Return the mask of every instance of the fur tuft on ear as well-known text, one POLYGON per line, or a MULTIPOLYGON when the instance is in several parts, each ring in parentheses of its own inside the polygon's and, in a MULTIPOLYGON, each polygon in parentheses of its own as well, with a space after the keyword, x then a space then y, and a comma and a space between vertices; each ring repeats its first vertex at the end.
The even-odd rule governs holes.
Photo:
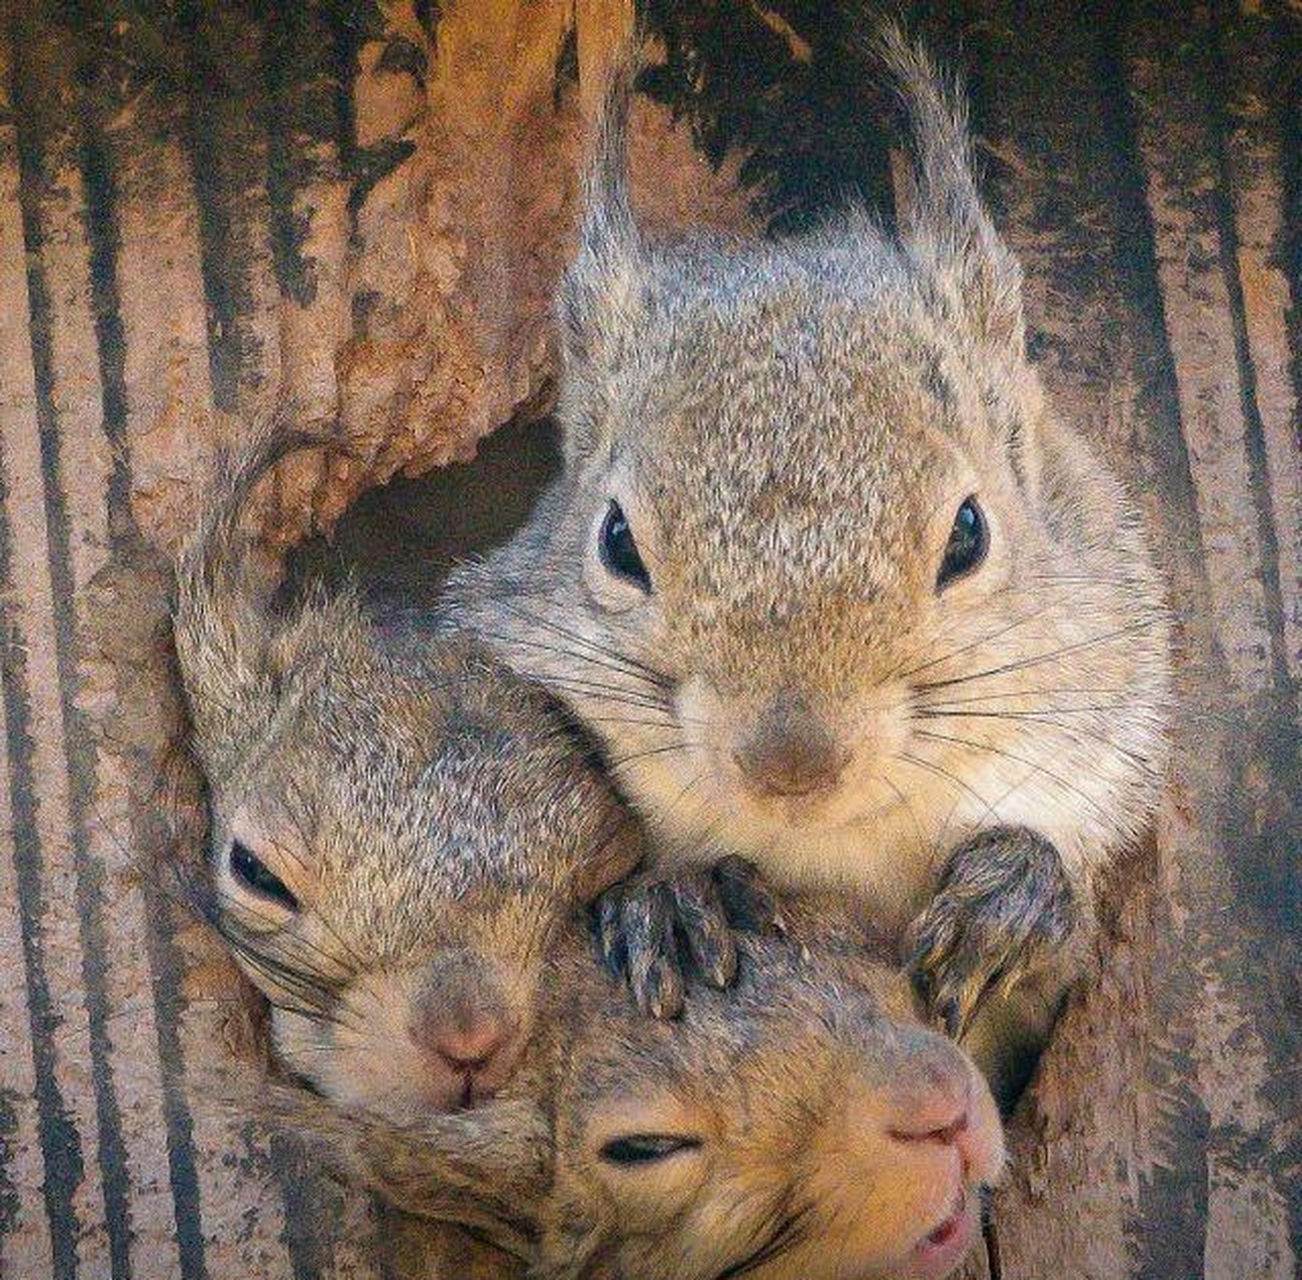
POLYGON ((974 173, 965 97, 958 79, 941 72, 923 46, 910 38, 897 22, 887 22, 870 41, 871 49, 889 71, 908 116, 912 135, 915 194, 903 216, 900 234, 904 250, 933 278, 947 304, 953 306, 981 343, 1020 356, 1025 342, 1020 266, 1001 240, 981 200, 974 173))
POLYGON ((190 712, 194 746, 211 779, 221 779, 227 762, 274 712, 272 649, 278 637, 264 587, 252 563, 253 539, 241 529, 241 519, 253 489, 278 461, 300 448, 328 443, 319 437, 285 428, 271 418, 256 425, 249 442, 237 453, 219 455, 209 477, 200 483, 199 520, 178 556, 172 623, 178 662, 190 712))
POLYGON ((594 355, 605 337, 635 304, 640 276, 641 244, 629 196, 628 130, 633 88, 641 60, 637 38, 633 37, 616 52, 608 68, 582 185, 584 207, 577 253, 562 282, 557 300, 567 362, 579 362, 594 355))

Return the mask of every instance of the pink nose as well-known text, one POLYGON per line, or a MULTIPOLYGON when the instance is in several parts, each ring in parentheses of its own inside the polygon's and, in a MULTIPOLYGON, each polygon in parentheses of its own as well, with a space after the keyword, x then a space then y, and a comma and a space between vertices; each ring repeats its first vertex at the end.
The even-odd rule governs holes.
POLYGON ((450 1069, 459 1074, 471 1075, 488 1072, 510 1043, 515 1031, 514 1026, 505 1016, 479 1013, 467 1022, 431 1027, 426 1044, 450 1069))

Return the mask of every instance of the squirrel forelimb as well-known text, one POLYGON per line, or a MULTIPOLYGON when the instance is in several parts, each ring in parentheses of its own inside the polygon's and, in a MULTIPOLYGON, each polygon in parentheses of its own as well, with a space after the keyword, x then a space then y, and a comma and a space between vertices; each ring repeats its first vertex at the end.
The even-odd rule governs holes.
POLYGON ((952 1036, 962 1038, 990 996, 1007 997, 1021 981, 1064 948, 1081 922, 1078 899, 1057 848, 1043 836, 1025 827, 999 827, 976 833, 956 847, 942 873, 935 895, 906 931, 905 948, 909 970, 925 1003, 952 1036))

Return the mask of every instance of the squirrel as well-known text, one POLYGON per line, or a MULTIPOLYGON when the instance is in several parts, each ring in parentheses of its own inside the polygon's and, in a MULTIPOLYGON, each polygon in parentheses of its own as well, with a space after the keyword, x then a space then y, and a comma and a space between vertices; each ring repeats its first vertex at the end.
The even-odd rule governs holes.
MULTIPOLYGON (((719 954, 698 949, 691 1008, 677 1024, 642 1017, 615 976, 596 964, 588 901, 631 871, 641 849, 637 826, 549 698, 458 637, 422 638, 364 616, 354 593, 312 593, 279 608, 261 580, 240 518, 258 478, 301 440, 287 432, 262 436, 215 479, 198 527, 179 556, 173 617, 177 654, 209 805, 208 884, 191 895, 268 1003, 273 1056, 250 1104, 265 1119, 314 1142, 333 1165, 404 1212, 466 1230, 546 1280, 716 1280, 723 1276, 946 1275, 975 1237, 981 1189, 998 1178, 1005 1156, 998 1110, 976 1067, 958 1047, 922 1025, 912 988, 862 925, 821 904, 781 904, 802 931, 804 950, 776 935, 718 934, 719 954)), ((712 888, 735 926, 770 907, 752 901, 746 871, 720 864, 712 888)))
MULTIPOLYGON (((856 894, 899 940, 934 1014, 988 1058, 1000 1044, 1041 1045, 1092 938, 1097 872, 1151 820, 1165 769, 1170 679, 1165 595, 1132 500, 1090 447, 1052 414, 1026 349, 1019 269, 978 196, 962 90, 897 26, 888 24, 873 45, 896 83, 911 125, 913 185, 893 233, 854 207, 806 233, 779 240, 737 240, 706 230, 655 243, 640 232, 630 206, 626 141, 632 70, 615 71, 596 129, 579 248, 560 286, 562 472, 514 539, 453 578, 451 609, 514 667, 555 691, 599 743, 621 789, 651 828, 667 874, 724 852, 749 858, 778 886, 837 886, 856 894)), ((638 996, 662 1014, 681 1007, 674 983, 638 996)))
POLYGON ((240 524, 251 490, 271 465, 296 448, 322 442, 271 426, 214 477, 199 524, 178 556, 172 630, 191 724, 191 749, 207 789, 208 876, 187 876, 185 889, 270 1004, 271 1033, 279 1060, 334 1103, 399 1121, 481 1102, 511 1079, 534 1032, 550 941, 567 916, 634 869, 642 856, 639 830, 553 702, 469 641, 448 637, 433 646, 367 618, 354 592, 318 593, 280 609, 258 573, 254 544, 240 524))
POLYGON ((503 1270, 541 1280, 710 1280, 742 1274, 761 1280, 835 1280, 846 1275, 937 1280, 958 1266, 977 1237, 983 1189, 999 1179, 1006 1156, 997 1105, 979 1070, 957 1045, 923 1025, 911 983, 892 961, 893 949, 856 927, 839 903, 784 897, 784 909, 802 930, 804 947, 772 933, 739 935, 737 981, 725 992, 691 972, 685 1012, 673 1023, 644 1017, 629 1000, 619 979, 593 964, 589 939, 579 926, 556 937, 550 965, 552 1002, 529 1052, 532 1062, 491 1099, 472 1110, 437 1114, 402 1124, 340 1108, 304 1089, 282 1084, 262 1091, 259 1106, 272 1123, 291 1128, 345 1174, 409 1216, 465 1228, 515 1262, 503 1270))

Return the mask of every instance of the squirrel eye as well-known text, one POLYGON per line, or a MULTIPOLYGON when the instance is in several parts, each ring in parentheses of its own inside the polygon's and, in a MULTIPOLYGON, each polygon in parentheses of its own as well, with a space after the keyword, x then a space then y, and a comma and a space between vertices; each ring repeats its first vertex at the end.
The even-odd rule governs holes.
POLYGON ((607 1142, 600 1150, 600 1157, 607 1162, 626 1167, 650 1164, 682 1152, 699 1149, 702 1143, 699 1139, 672 1135, 650 1134, 633 1134, 607 1142))
POLYGON ((230 851, 230 866, 232 874, 244 887, 261 897, 273 901, 291 911, 299 910, 299 902, 287 886, 243 843, 235 840, 230 851))
POLYGON ((648 595, 651 590, 651 581, 638 549, 628 522, 619 504, 611 500, 599 534, 599 553, 603 564, 614 575, 636 585, 648 595))
POLYGON ((988 528, 975 496, 968 496, 958 510, 949 537, 937 580, 937 590, 941 589, 953 580, 971 572, 984 560, 988 546, 988 528))

